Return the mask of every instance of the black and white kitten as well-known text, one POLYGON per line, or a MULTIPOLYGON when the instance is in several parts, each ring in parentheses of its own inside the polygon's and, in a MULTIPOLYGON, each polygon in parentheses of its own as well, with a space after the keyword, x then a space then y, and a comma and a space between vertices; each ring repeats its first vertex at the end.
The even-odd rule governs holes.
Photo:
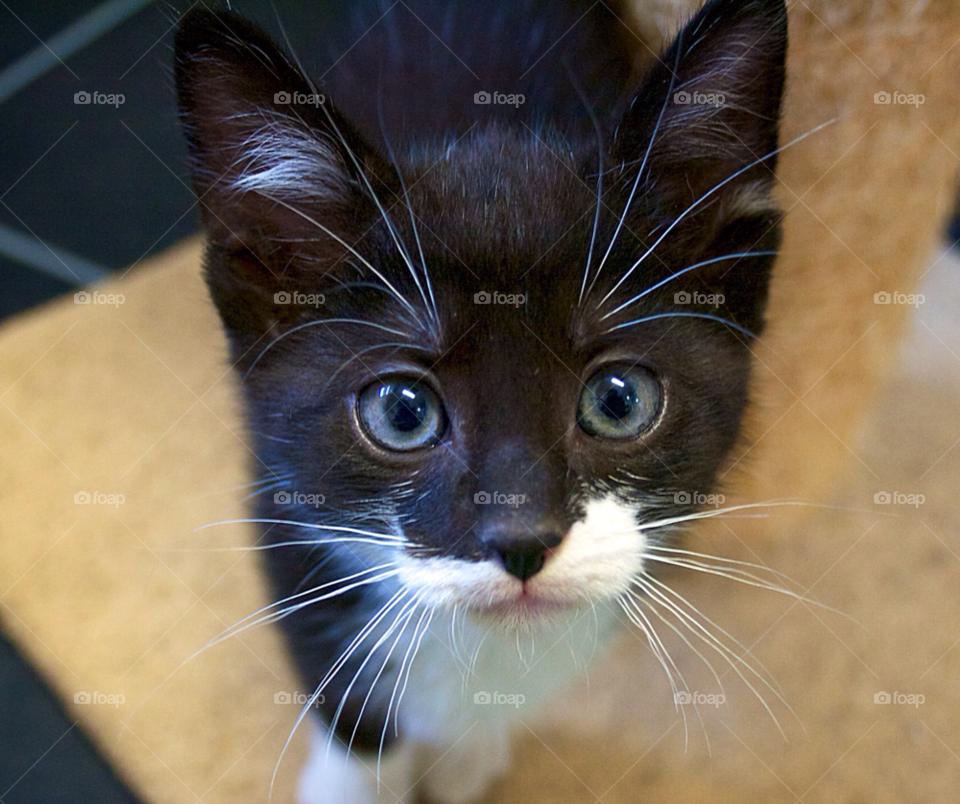
POLYGON ((591 647, 630 620, 643 624, 637 601, 676 524, 697 511, 737 437, 747 398, 751 340, 761 329, 781 218, 771 200, 788 24, 783 0, 712 0, 684 27, 644 78, 636 80, 625 26, 604 5, 565 0, 476 3, 420 0, 386 6, 371 1, 318 10, 324 50, 300 54, 323 66, 317 84, 259 29, 232 12, 196 10, 184 17, 176 39, 176 78, 194 182, 209 239, 205 272, 242 380, 263 488, 257 514, 275 606, 303 679, 316 694, 300 716, 316 720, 317 748, 301 780, 301 802, 412 801, 415 782, 439 802, 471 802, 507 767, 510 723, 579 673, 567 642, 591 647), (495 690, 524 707, 483 705, 495 690))

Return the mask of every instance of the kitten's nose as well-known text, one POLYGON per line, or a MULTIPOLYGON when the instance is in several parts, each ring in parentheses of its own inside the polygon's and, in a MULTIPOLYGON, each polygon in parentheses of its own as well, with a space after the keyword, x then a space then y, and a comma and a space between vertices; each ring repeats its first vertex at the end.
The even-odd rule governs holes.
POLYGON ((500 560, 505 570, 523 583, 539 572, 544 566, 547 552, 559 545, 562 539, 562 535, 550 533, 533 535, 520 539, 515 538, 499 539, 490 544, 500 560))

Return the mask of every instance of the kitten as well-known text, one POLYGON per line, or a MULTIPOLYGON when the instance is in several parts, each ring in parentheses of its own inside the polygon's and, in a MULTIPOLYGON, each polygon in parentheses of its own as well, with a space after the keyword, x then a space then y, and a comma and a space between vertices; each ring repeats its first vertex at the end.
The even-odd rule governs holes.
POLYGON ((507 766, 510 725, 581 671, 566 650, 545 649, 565 636, 588 651, 631 621, 644 626, 638 602, 678 523, 697 511, 736 439, 747 398, 751 339, 760 334, 780 229, 772 198, 787 29, 783 0, 712 0, 683 28, 647 74, 637 81, 625 26, 602 4, 528 0, 479 4, 424 1, 361 9, 350 35, 339 4, 319 13, 327 42, 341 38, 318 85, 258 28, 232 12, 196 10, 184 17, 176 39, 176 79, 195 186, 209 240, 205 271, 243 386, 262 488, 257 508, 274 605, 302 677, 315 694, 302 713, 316 733, 316 749, 300 781, 301 802, 411 801, 422 790, 440 802, 472 802, 507 766))

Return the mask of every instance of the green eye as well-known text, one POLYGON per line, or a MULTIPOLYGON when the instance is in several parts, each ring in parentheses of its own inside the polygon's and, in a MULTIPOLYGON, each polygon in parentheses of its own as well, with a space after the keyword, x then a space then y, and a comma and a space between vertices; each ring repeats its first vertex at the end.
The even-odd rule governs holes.
POLYGON ((361 392, 358 403, 358 412, 361 423, 371 439, 382 447, 396 451, 411 451, 435 445, 446 430, 446 419, 442 405, 436 394, 427 386, 418 384, 414 378, 396 377, 369 385, 361 392))
POLYGON ((580 397, 578 413, 578 424, 587 433, 598 438, 621 439, 633 438, 650 429, 656 421, 662 405, 662 387, 655 375, 640 366, 624 369, 606 368, 593 375, 588 381, 580 397))

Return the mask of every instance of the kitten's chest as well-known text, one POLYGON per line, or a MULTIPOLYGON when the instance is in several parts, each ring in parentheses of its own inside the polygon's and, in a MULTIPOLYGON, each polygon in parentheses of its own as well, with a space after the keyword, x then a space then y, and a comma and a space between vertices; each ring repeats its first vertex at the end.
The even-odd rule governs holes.
POLYGON ((417 742, 433 743, 457 740, 470 729, 505 731, 519 719, 532 719, 546 700, 572 680, 584 677, 594 656, 599 654, 621 623, 611 608, 599 606, 569 614, 565 618, 528 634, 488 629, 457 616, 454 627, 449 614, 438 614, 433 620, 410 669, 410 678, 400 706, 399 718, 403 734, 417 742))

